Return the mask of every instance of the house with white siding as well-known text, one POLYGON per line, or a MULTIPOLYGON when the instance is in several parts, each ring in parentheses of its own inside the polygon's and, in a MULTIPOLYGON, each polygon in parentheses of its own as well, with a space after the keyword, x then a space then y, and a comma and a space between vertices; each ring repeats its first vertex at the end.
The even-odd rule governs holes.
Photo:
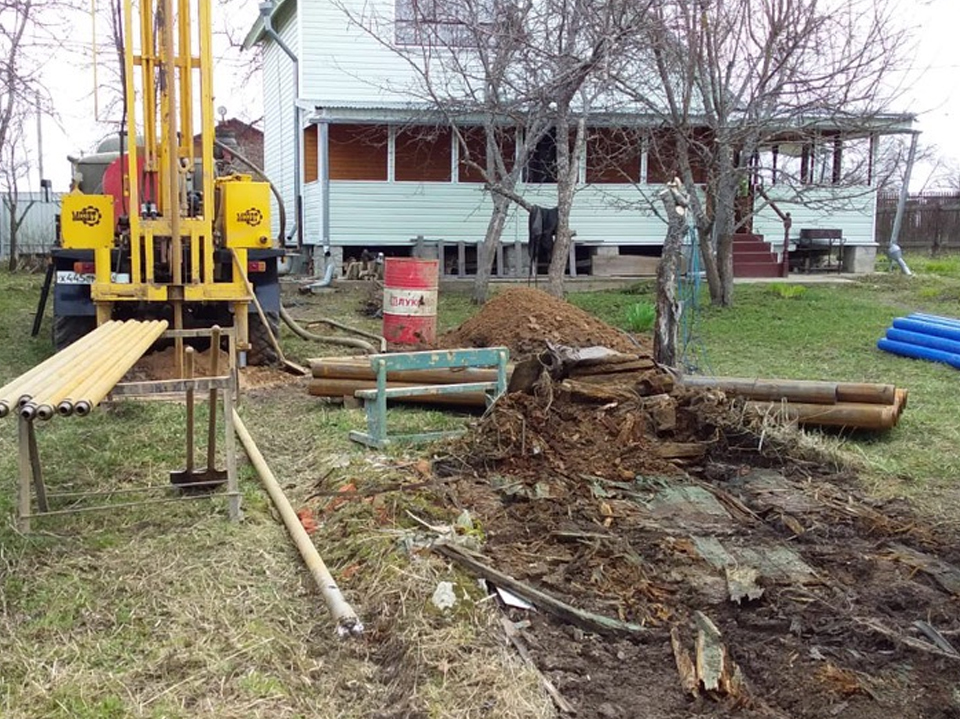
MULTIPOLYGON (((414 81, 412 70, 395 52, 347 17, 345 7, 361 16, 376 4, 378 16, 389 20, 401 0, 275 0, 250 29, 245 46, 262 45, 263 61, 265 171, 285 198, 287 246, 300 244, 317 259, 327 251, 336 263, 365 249, 399 255, 440 251, 446 273, 470 273, 476 247, 483 239, 493 205, 477 172, 461 160, 454 133, 431 122, 403 90, 414 81)), ((839 180, 846 157, 838 131, 825 127, 823 144, 800 148, 785 135, 782 145, 767 149, 765 184, 768 198, 752 220, 752 233, 763 235, 775 257, 784 244, 784 224, 775 209, 792 214, 791 239, 805 228, 842 230, 846 270, 867 270, 873 268, 876 195, 872 170, 873 153, 879 134, 910 131, 911 116, 890 117, 882 128, 856 139, 868 144, 871 161, 860 185, 845 184, 840 202, 830 180, 839 180), (809 183, 798 198, 796 188, 777 184, 777 157, 782 165, 793 162, 809 183)), ((589 132, 570 224, 576 233, 571 272, 630 274, 651 264, 610 258, 657 257, 666 229, 650 201, 674 174, 669 162, 649 151, 653 144, 643 143, 634 156, 618 160, 614 171, 598 157, 606 128, 617 127, 616 117, 601 117, 589 132)), ((522 271, 528 223, 527 212, 514 206, 503 232, 504 249, 494 271, 503 274, 522 271)), ((556 184, 528 172, 517 191, 532 205, 556 205, 556 184)), ((629 117, 632 127, 643 127, 643 117, 629 117)))

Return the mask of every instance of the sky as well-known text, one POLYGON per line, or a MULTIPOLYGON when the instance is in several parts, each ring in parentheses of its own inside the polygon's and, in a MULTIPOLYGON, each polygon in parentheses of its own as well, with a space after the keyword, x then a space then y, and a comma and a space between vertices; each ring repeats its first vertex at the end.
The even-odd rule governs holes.
MULTIPOLYGON (((943 173, 943 166, 960 168, 960 46, 955 31, 960 24, 960 0, 901 0, 899 12, 904 25, 912 29, 916 46, 904 85, 904 94, 893 110, 917 114, 922 144, 937 147, 932 161, 915 168, 910 190, 916 191, 930 186, 935 172, 943 173)), ((74 28, 68 52, 50 58, 43 67, 44 79, 55 99, 56 117, 43 118, 42 128, 44 176, 52 180, 55 191, 67 190, 70 179, 68 155, 89 154, 104 135, 115 130, 118 117, 95 117, 91 57, 92 26, 89 17, 81 17, 74 28)), ((249 65, 254 60, 252 52, 241 53, 228 39, 241 40, 257 17, 257 0, 214 0, 215 107, 225 107, 227 116, 252 121, 263 117, 260 76, 249 76, 249 65)), ((98 24, 98 51, 101 55, 100 85, 111 81, 101 65, 112 50, 106 42, 108 35, 104 21, 98 24)), ((32 153, 36 153, 37 130, 31 127, 27 132, 32 153)), ((39 177, 35 169, 29 179, 30 189, 39 188, 39 177)), ((101 92, 101 107, 106 99, 101 92)))

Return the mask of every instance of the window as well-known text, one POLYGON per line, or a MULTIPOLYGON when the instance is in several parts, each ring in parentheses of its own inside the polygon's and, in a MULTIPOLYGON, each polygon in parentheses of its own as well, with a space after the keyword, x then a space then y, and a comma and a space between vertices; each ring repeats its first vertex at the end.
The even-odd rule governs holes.
MULTIPOLYGON (((681 174, 676 132, 669 130, 660 130, 652 133, 648 139, 648 157, 647 182, 651 184, 667 183, 681 174)), ((706 168, 703 157, 709 157, 710 137, 706 130, 698 129, 692 131, 688 140, 688 154, 694 182, 702 184, 706 182, 706 168)))
POLYGON ((492 26, 492 15, 489 5, 483 0, 395 0, 395 41, 401 45, 463 47, 476 47, 485 29, 492 26))
POLYGON ((451 129, 426 126, 419 126, 398 130, 395 140, 395 181, 420 181, 447 182, 451 181, 452 156, 451 151, 451 129))
POLYGON ((307 183, 313 182, 318 180, 318 129, 316 125, 311 125, 303 129, 303 150, 304 182, 307 183))
POLYGON ((381 125, 331 124, 329 130, 329 176, 331 180, 352 180, 387 181, 388 137, 387 126, 381 125))
POLYGON ((641 135, 637 131, 619 128, 592 128, 587 131, 586 148, 586 182, 596 184, 619 183, 635 183, 640 181, 641 135))
MULTIPOLYGON (((459 182, 479 183, 484 181, 483 174, 469 162, 486 167, 486 132, 484 127, 471 127, 462 129, 461 133, 466 147, 461 145, 458 172, 459 182)), ((501 155, 504 161, 506 171, 510 172, 514 164, 516 148, 516 136, 513 128, 501 128, 496 131, 501 155)))

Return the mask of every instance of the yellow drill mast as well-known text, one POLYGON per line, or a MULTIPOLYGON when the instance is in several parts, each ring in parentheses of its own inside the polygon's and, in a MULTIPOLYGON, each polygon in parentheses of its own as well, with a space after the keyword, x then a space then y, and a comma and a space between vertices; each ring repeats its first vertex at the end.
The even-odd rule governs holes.
POLYGON ((267 183, 251 182, 248 176, 215 177, 214 138, 213 62, 210 0, 123 0, 124 46, 124 99, 126 115, 126 159, 121 156, 123 223, 114 220, 114 196, 73 194, 65 200, 62 215, 63 247, 94 250, 95 276, 90 295, 95 304, 98 325, 110 319, 118 303, 133 302, 162 303, 172 308, 174 329, 183 329, 184 304, 220 302, 231 306, 241 349, 247 346, 250 295, 247 286, 248 250, 271 249, 269 191, 267 183), (195 122, 199 119, 199 157, 195 150, 195 122), (129 272, 115 271, 123 263, 129 272))

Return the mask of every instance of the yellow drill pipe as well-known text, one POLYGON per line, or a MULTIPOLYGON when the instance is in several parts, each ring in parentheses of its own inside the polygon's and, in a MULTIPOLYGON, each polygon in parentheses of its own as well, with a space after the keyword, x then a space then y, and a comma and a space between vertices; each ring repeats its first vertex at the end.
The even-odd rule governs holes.
POLYGON ((23 396, 31 394, 31 389, 45 378, 59 371, 84 353, 86 349, 97 344, 103 337, 107 336, 119 326, 119 322, 111 321, 103 325, 63 350, 18 377, 0 389, 0 417, 6 416, 9 412, 11 407, 15 407, 23 396))
POLYGON ((128 349, 108 371, 101 377, 101 381, 91 390, 86 397, 75 403, 74 412, 79 416, 85 416, 90 413, 93 407, 97 406, 137 361, 167 329, 168 325, 166 320, 150 322, 150 327, 140 339, 128 349))
MULTIPOLYGON (((131 331, 118 341, 112 342, 105 353, 97 359, 96 366, 87 371, 80 374, 73 383, 62 392, 58 392, 56 397, 49 398, 48 405, 56 405, 55 411, 62 416, 70 416, 73 412, 75 403, 86 396, 86 394, 100 382, 100 378, 112 368, 125 354, 127 349, 143 335, 150 332, 149 323, 143 322, 128 323, 131 331)), ((42 419, 46 418, 38 412, 38 416, 42 419)))
POLYGON ((42 420, 49 420, 54 414, 56 405, 70 395, 76 387, 89 377, 97 375, 111 360, 115 356, 118 349, 126 346, 142 332, 141 322, 126 322, 116 331, 83 356, 83 362, 78 367, 73 367, 47 384, 31 398, 27 406, 35 407, 36 417, 42 420))

